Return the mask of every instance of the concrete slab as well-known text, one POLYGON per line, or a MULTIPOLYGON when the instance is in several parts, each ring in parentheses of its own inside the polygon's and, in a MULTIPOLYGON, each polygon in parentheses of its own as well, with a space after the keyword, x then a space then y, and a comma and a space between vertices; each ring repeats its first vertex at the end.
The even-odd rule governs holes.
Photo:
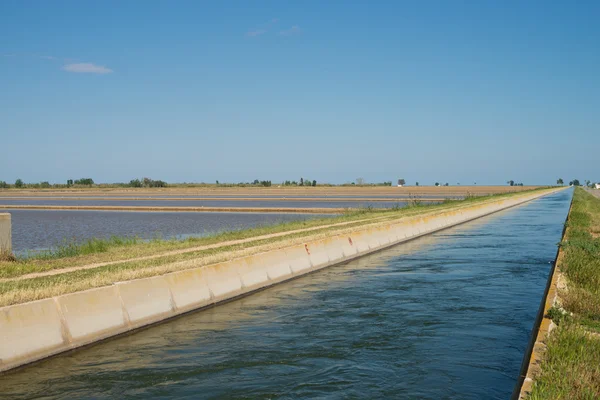
POLYGON ((212 300, 208 284, 200 267, 194 269, 176 272, 164 276, 169 288, 178 313, 184 312, 211 304, 212 300))
POLYGON ((71 294, 58 297, 57 300, 65 320, 70 335, 74 343, 91 341, 100 339, 113 330, 126 327, 127 322, 116 286, 110 286, 71 294))
POLYGON ((174 312, 169 287, 167 280, 164 276, 147 278, 124 282, 117 283, 118 290, 131 324, 134 326, 139 326, 173 316, 174 312))
POLYGON ((310 252, 309 245, 299 245, 284 249, 288 258, 289 265, 294 274, 302 272, 311 268, 312 267, 309 256, 308 252, 310 252))
POLYGON ((246 259, 246 263, 250 266, 259 266, 265 270, 270 280, 274 282, 280 281, 288 278, 293 273, 290 267, 288 258, 284 250, 276 250, 268 252, 249 257, 246 259))
POLYGON ((0 308, 0 371, 22 364, 51 355, 62 347, 69 346, 63 334, 63 330, 60 313, 53 298, 28 303, 0 308))
POLYGON ((328 253, 328 248, 331 244, 331 240, 325 240, 314 242, 308 245, 309 251, 309 258, 311 263, 313 267, 317 268, 324 265, 328 264, 330 261, 328 253))
POLYGON ((216 302, 224 299, 238 295, 242 293, 242 281, 236 270, 235 265, 231 262, 226 262, 204 267, 201 270, 214 297, 212 300, 216 302))
POLYGON ((265 286, 269 284, 270 279, 267 273, 267 266, 265 262, 267 260, 261 260, 264 262, 256 262, 258 257, 248 257, 241 260, 234 265, 245 289, 246 290, 254 290, 265 286), (252 262, 249 265, 248 261, 252 262))

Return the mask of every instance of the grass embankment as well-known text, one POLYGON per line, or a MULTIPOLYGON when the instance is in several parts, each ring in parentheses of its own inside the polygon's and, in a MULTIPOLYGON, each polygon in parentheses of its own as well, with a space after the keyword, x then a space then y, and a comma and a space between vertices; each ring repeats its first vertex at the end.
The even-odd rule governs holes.
POLYGON ((87 242, 59 247, 53 251, 20 259, 16 262, 0 262, 0 306, 14 304, 107 285, 114 282, 147 277, 209 264, 333 235, 347 233, 367 225, 373 226, 406 217, 449 210, 514 196, 517 194, 504 194, 495 196, 473 197, 458 201, 450 201, 440 204, 419 204, 418 200, 408 207, 388 210, 366 209, 347 213, 339 217, 290 222, 278 225, 261 227, 238 231, 221 233, 212 236, 182 240, 157 240, 145 241, 115 238, 107 240, 95 239, 87 242))
POLYGON ((576 188, 566 230, 557 264, 557 270, 559 274, 559 289, 557 306, 550 309, 548 315, 558 327, 551 332, 540 375, 536 379, 529 399, 600 399, 600 200, 582 189, 576 188))

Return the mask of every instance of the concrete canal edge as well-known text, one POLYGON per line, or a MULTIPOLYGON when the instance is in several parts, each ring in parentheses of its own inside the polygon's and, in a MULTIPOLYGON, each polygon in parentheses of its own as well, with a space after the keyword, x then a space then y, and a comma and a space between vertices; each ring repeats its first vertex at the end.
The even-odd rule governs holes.
MULTIPOLYGON (((551 268, 544 293, 533 326, 530 340, 524 355, 519 376, 510 400, 523 400, 528 398, 533 388, 533 384, 537 375, 540 371, 547 345, 546 344, 550 334, 555 326, 551 318, 547 316, 549 310, 555 305, 558 294, 558 280, 559 272, 557 269, 557 265, 562 256, 562 250, 559 246, 556 256, 551 268)), ((563 229, 561 236, 561 242, 565 235, 567 224, 571 211, 573 198, 571 201, 569 211, 563 229)))
POLYGON ((11 235, 12 231, 11 226, 11 214, 7 213, 0 213, 0 253, 5 252, 11 253, 12 249, 12 239, 11 235))
POLYGON ((116 283, 108 286, 0 308, 0 372, 10 370, 39 360, 170 319, 183 314, 208 307, 243 296, 264 288, 425 235, 470 221, 532 200, 562 190, 555 189, 536 193, 528 193, 483 204, 478 204, 429 216, 416 216, 375 228, 368 227, 348 235, 341 235, 219 263, 148 278, 116 283))

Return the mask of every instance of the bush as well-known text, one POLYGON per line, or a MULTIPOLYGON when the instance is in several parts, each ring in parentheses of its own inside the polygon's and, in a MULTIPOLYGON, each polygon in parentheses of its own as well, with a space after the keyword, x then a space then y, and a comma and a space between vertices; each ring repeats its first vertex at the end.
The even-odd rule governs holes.
POLYGON ((143 178, 142 180, 135 178, 137 179, 132 179, 127 186, 136 188, 147 187, 167 187, 167 183, 161 180, 153 180, 149 178, 143 178))
POLYGON ((74 181, 74 184, 79 185, 86 185, 90 186, 94 184, 94 182, 92 178, 82 178, 74 181))

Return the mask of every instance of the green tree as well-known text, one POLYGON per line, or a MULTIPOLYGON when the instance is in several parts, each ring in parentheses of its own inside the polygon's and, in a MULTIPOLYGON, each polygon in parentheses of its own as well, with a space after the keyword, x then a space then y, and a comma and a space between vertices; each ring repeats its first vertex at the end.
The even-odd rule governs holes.
POLYGON ((302 178, 300 178, 300 185, 299 183, 300 186, 304 186, 304 179, 302 178))
POLYGON ((312 186, 315 187, 316 187, 317 183, 317 181, 315 180, 312 181, 312 186))
POLYGON ((574 179, 572 182, 573 185, 576 186, 580 186, 580 181, 578 179, 574 179))
POLYGON ((398 179, 398 186, 404 186, 406 183, 405 179, 401 178, 402 179, 398 179))
POLYGON ((416 182, 416 186, 419 186, 419 182, 416 182))
POLYGON ((90 186, 94 184, 94 182, 92 178, 82 178, 74 181, 74 184, 82 185, 86 185, 90 186))
POLYGON ((4 181, 0 181, 0 188, 7 188, 9 187, 8 183, 4 181))
POLYGON ((142 187, 142 181, 140 181, 140 179, 135 178, 137 179, 133 179, 129 182, 129 186, 131 187, 138 188, 142 187))
POLYGON ((23 181, 21 180, 23 179, 18 178, 15 182, 15 184, 14 184, 16 188, 22 188, 24 185, 23 181))
POLYGON ((514 180, 510 180, 506 182, 508 183, 507 184, 511 186, 514 186, 515 184, 514 180))
POLYGON ((435 184, 436 188, 438 186, 440 186, 440 184, 441 183, 437 182, 435 184))
POLYGON ((561 178, 560 177, 557 181, 557 185, 563 185, 564 183, 563 179, 561 178))

